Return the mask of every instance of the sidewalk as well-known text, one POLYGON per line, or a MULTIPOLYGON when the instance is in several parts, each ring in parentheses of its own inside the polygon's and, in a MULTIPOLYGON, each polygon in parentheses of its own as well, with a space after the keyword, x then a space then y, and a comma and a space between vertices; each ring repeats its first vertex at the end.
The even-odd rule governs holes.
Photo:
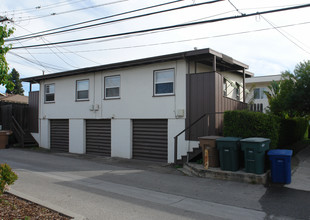
POLYGON ((301 190, 310 192, 310 146, 308 146, 308 147, 299 152, 294 158, 293 156, 292 165, 292 180, 291 184, 285 186, 285 187, 293 189, 301 190))

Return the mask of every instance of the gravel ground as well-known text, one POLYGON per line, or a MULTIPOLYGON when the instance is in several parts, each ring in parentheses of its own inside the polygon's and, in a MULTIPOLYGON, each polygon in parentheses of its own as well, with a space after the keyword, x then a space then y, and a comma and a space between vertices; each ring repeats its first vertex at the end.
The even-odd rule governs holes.
POLYGON ((0 197, 0 220, 13 220, 18 219, 27 220, 46 219, 50 220, 54 219, 61 220, 68 220, 73 218, 66 216, 37 204, 31 202, 20 198, 6 192, 1 196, 0 197))

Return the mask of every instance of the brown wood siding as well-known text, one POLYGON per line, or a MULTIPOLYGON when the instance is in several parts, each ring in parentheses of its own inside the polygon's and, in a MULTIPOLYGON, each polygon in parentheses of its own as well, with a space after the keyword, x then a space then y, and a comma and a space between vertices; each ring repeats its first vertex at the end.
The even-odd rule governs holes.
MULTIPOLYGON (((187 105, 186 118, 186 127, 188 126, 204 114, 208 112, 215 112, 215 105, 214 107, 215 99, 214 95, 215 91, 215 78, 214 71, 210 73, 188 74, 186 76, 186 87, 187 97, 186 101, 187 105)), ((199 136, 203 136, 208 133, 212 135, 215 131, 214 128, 215 118, 213 114, 209 119, 210 126, 208 132, 208 118, 206 117, 201 120, 190 129, 186 133, 186 140, 196 140, 199 136)))
POLYGON ((86 153, 88 154, 104 156, 110 157, 111 155, 111 120, 109 119, 89 119, 87 120, 86 121, 86 153))
MULTIPOLYGON (((204 114, 209 113, 224 112, 228 110, 244 109, 247 108, 247 104, 239 101, 228 98, 223 96, 223 76, 216 72, 211 72, 209 73, 187 74, 186 79, 186 127, 187 127, 196 120, 204 114)), ((192 140, 197 141, 199 136, 214 135, 222 135, 223 123, 223 114, 210 114, 209 117, 209 127, 208 124, 208 117, 205 117, 190 129, 186 133, 186 140, 192 140)))
POLYGON ((168 158, 168 123, 167 119, 137 119, 133 121, 133 158, 136 159, 148 160, 157 161, 167 162, 168 158))
MULTIPOLYGON (((215 80, 216 88, 215 97, 217 97, 217 99, 215 111, 218 112, 223 112, 231 110, 240 110, 245 109, 247 108, 247 104, 243 102, 235 100, 231 98, 225 97, 223 91, 223 77, 221 74, 217 73, 215 75, 215 80)), ((218 114, 216 115, 215 126, 216 134, 222 134, 223 128, 223 124, 224 114, 218 114)))
POLYGON ((29 92, 29 105, 28 109, 29 125, 29 131, 36 133, 38 133, 38 128, 39 106, 39 91, 34 91, 36 92, 29 92))
POLYGON ((50 147, 52 151, 63 152, 69 152, 69 120, 67 119, 51 119, 50 122, 50 147))

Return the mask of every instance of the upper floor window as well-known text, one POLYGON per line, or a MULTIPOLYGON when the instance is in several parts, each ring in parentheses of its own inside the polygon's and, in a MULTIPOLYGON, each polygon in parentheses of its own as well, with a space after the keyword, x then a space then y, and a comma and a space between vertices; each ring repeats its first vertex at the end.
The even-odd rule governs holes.
POLYGON ((224 77, 223 79, 223 95, 226 96, 227 96, 227 81, 224 77))
POLYGON ((236 83, 236 100, 239 100, 240 102, 240 84, 236 83))
POLYGON ((86 80, 77 80, 76 83, 76 100, 88 100, 89 98, 89 81, 88 79, 86 80))
POLYGON ((255 88, 254 91, 254 99, 266 99, 267 97, 265 93, 264 92, 268 90, 265 88, 255 88))
POLYGON ((118 75, 116 76, 111 76, 105 77, 105 98, 108 99, 116 98, 120 98, 120 76, 118 75))
POLYGON ((45 103, 50 103, 55 102, 55 84, 46 84, 45 87, 45 103))
POLYGON ((174 93, 174 69, 168 69, 166 70, 160 70, 154 71, 154 94, 155 96, 166 95, 173 95, 174 93))

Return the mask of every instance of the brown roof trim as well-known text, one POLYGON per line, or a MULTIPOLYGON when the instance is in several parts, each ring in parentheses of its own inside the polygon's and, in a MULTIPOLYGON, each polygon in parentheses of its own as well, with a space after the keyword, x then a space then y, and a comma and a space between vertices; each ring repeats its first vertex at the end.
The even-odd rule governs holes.
POLYGON ((208 49, 203 49, 184 52, 152 57, 135 60, 116 63, 98 66, 84 68, 73 70, 56 73, 31 77, 23 78, 22 81, 27 82, 37 83, 42 80, 55 78, 82 74, 107 70, 111 70, 116 69, 125 68, 155 63, 171 61, 182 59, 191 59, 191 57, 196 57, 200 55, 212 54, 228 63, 236 65, 242 68, 247 69, 249 65, 247 65, 235 60, 228 56, 220 53, 214 50, 207 48, 208 49))

